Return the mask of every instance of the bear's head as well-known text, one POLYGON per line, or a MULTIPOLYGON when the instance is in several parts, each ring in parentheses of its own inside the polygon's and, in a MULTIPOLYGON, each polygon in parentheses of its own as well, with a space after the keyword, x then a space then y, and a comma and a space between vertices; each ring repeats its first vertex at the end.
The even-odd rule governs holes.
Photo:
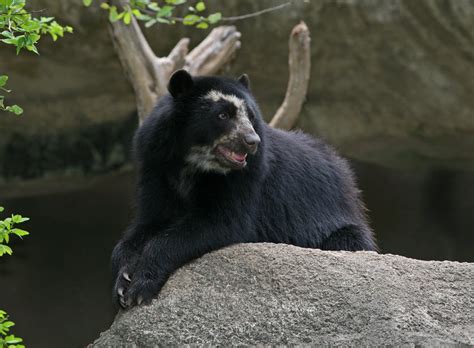
POLYGON ((181 121, 180 141, 184 154, 184 159, 186 163, 201 171, 226 174, 233 170, 239 170, 245 168, 251 157, 257 154, 261 140, 262 120, 258 107, 250 91, 248 75, 243 75, 236 80, 220 77, 193 77, 184 70, 179 70, 172 75, 169 82, 168 89, 173 99, 174 109, 181 121))

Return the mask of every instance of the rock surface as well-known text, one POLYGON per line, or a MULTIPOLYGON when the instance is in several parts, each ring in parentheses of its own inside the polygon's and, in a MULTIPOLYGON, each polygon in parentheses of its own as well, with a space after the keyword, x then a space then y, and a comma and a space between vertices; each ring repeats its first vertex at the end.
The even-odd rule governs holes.
POLYGON ((167 283, 157 299, 150 306, 140 307, 119 314, 110 329, 102 334, 94 343, 94 347, 136 346, 140 347, 173 346, 188 344, 225 346, 236 345, 292 345, 296 344, 362 346, 400 345, 409 346, 455 346, 474 345, 474 265, 469 263, 422 261, 391 255, 381 255, 371 252, 325 252, 285 245, 265 244, 241 244, 211 253, 180 269, 167 283))

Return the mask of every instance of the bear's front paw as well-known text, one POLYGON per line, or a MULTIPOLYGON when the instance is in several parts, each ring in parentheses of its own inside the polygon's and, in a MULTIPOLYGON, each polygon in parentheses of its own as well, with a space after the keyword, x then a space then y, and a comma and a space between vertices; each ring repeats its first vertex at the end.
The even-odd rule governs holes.
POLYGON ((115 299, 121 306, 125 308, 125 302, 124 297, 131 283, 132 277, 131 268, 126 266, 119 271, 116 279, 113 292, 113 295, 115 299))
POLYGON ((124 309, 127 309, 137 305, 146 304, 146 305, 150 304, 153 298, 157 296, 162 286, 162 282, 156 280, 149 277, 133 277, 130 282, 128 287, 123 293, 120 297, 119 301, 121 305, 124 309))

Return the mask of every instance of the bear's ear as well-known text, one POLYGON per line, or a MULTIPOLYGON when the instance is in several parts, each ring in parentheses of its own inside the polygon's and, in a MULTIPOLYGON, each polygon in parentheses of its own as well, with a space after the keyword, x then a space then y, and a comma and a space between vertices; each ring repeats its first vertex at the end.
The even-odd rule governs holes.
POLYGON ((250 90, 250 82, 249 78, 247 74, 243 74, 238 78, 238 82, 246 88, 250 90))
POLYGON ((174 72, 171 77, 168 86, 168 90, 173 97, 177 97, 189 91, 193 86, 194 82, 192 76, 185 70, 179 70, 174 72))

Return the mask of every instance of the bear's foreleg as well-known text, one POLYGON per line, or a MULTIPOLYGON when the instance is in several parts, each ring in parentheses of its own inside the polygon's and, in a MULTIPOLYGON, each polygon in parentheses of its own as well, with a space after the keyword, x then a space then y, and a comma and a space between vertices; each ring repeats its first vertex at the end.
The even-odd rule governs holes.
POLYGON ((177 269, 188 262, 201 256, 210 251, 238 242, 233 236, 238 235, 232 232, 232 226, 223 224, 213 224, 203 219, 187 219, 153 236, 146 244, 136 266, 129 285, 120 302, 123 307, 127 308, 142 304, 149 304, 157 295, 171 274, 177 269))
POLYGON ((114 282, 113 291, 113 296, 114 302, 124 306, 123 301, 123 296, 130 284, 131 278, 135 272, 135 270, 146 242, 148 234, 147 234, 145 229, 132 224, 126 232, 122 240, 119 241, 113 250, 111 259, 112 273, 114 282))

